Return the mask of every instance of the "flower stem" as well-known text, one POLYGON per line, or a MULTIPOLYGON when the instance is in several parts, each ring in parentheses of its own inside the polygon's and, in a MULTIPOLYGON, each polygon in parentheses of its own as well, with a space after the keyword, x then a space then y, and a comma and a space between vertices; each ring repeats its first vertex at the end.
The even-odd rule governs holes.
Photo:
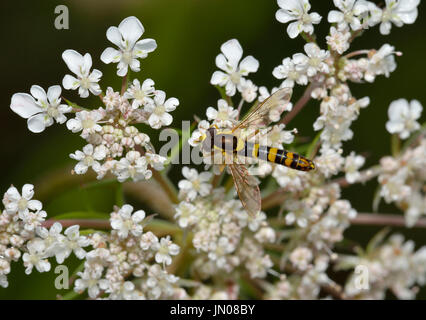
POLYGON ((391 151, 393 156, 396 157, 400 154, 401 145, 401 141, 398 135, 397 134, 393 134, 391 137, 391 151))
POLYGON ((302 96, 296 103, 293 108, 293 109, 279 122, 287 125, 303 108, 309 101, 311 98, 311 94, 315 87, 312 83, 306 89, 302 96))
POLYGON ((128 73, 123 77, 121 89, 121 95, 123 95, 126 91, 127 90, 128 76, 129 70, 128 73))
MULTIPOLYGON (((352 219, 351 223, 355 225, 366 225, 387 226, 406 227, 404 216, 393 214, 384 214, 362 213, 358 213, 356 218, 352 219)), ((425 218, 417 220, 417 223, 412 227, 421 228, 426 228, 426 219, 425 218)))
POLYGON ((56 220, 53 218, 47 220, 42 223, 42 226, 48 228, 52 226, 55 222, 59 222, 64 227, 68 227, 74 225, 78 225, 83 228, 107 229, 111 229, 110 221, 106 219, 72 219, 56 220))
POLYGON ((156 170, 152 169, 153 178, 157 181, 157 183, 161 186, 168 196, 173 203, 179 203, 179 199, 178 199, 176 190, 174 189, 173 184, 167 179, 168 178, 156 170))

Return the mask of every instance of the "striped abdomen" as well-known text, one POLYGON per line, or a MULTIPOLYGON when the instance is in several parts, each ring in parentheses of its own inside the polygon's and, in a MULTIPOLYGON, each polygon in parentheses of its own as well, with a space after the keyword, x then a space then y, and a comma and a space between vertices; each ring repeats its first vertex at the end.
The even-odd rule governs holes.
POLYGON ((273 147, 261 146, 257 144, 249 142, 245 142, 244 148, 238 151, 238 154, 248 157, 256 158, 267 161, 286 166, 297 170, 304 171, 309 171, 315 169, 315 164, 310 160, 306 158, 295 153, 273 147))

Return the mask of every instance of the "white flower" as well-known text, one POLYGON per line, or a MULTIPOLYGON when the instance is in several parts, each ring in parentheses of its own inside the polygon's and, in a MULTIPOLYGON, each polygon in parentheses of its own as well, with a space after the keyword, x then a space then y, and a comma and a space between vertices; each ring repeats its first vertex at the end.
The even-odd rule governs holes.
POLYGON ((330 45, 331 50, 335 51, 341 54, 346 51, 350 47, 349 40, 351 37, 351 33, 346 29, 342 31, 337 30, 335 27, 331 27, 330 30, 330 35, 326 37, 327 43, 329 45, 330 45))
POLYGON ((325 61, 329 56, 329 52, 325 50, 320 49, 315 43, 308 43, 304 45, 304 49, 307 55, 302 53, 298 53, 293 56, 293 61, 296 65, 299 70, 306 70, 307 75, 310 77, 315 76, 318 72, 327 73, 329 72, 329 67, 325 61))
POLYGON ((138 59, 139 58, 145 59, 151 51, 152 53, 157 47, 156 41, 153 39, 146 39, 138 40, 144 32, 144 28, 140 21, 135 16, 125 18, 119 25, 118 28, 114 26, 108 28, 106 34, 107 38, 119 48, 119 50, 109 47, 104 50, 101 56, 101 60, 107 64, 112 63, 118 63, 117 68, 117 76, 125 76, 128 71, 128 67, 135 72, 140 72, 140 63, 138 59))
POLYGON ((24 212, 19 213, 19 217, 24 223, 24 229, 28 231, 32 231, 39 227, 43 221, 45 221, 47 214, 44 210, 40 210, 35 212, 30 211, 26 213, 22 213, 24 212))
POLYGON ((91 272, 85 269, 84 272, 78 272, 77 275, 81 277, 75 281, 74 291, 81 293, 87 288, 89 297, 93 299, 97 298, 101 290, 106 290, 109 286, 109 282, 104 279, 100 279, 101 274, 91 272))
POLYGON ((63 248, 61 244, 66 238, 61 234, 62 226, 59 222, 55 222, 48 231, 45 227, 38 227, 36 231, 38 236, 39 236, 43 239, 46 250, 46 255, 51 256, 57 255, 55 254, 63 248))
POLYGON ((74 225, 67 228, 64 232, 65 237, 62 240, 60 244, 58 244, 56 252, 56 259, 59 264, 63 263, 64 260, 69 257, 73 251, 75 255, 78 259, 83 259, 86 255, 86 251, 82 248, 87 246, 90 244, 90 240, 84 236, 80 236, 79 229, 79 225, 74 225))
POLYGON ((170 265, 172 261, 171 255, 176 255, 178 254, 180 250, 179 246, 175 244, 170 240, 170 236, 168 236, 164 238, 161 238, 160 242, 154 244, 152 247, 153 250, 157 251, 155 255, 155 260, 156 262, 161 264, 170 265))
POLYGON ((200 144, 203 139, 203 138, 206 133, 206 132, 210 126, 210 124, 209 122, 205 120, 201 120, 198 124, 198 128, 195 130, 193 132, 190 139, 188 141, 189 144, 194 147, 200 144))
POLYGON ((345 174, 346 172, 345 177, 348 183, 352 183, 351 184, 355 182, 359 179, 361 175, 360 176, 359 168, 363 166, 365 162, 365 158, 363 156, 357 155, 356 156, 355 152, 351 152, 351 153, 345 160, 344 168, 345 174))
POLYGON ((388 112, 389 120, 386 124, 386 128, 389 132, 393 134, 398 133, 400 138, 404 139, 408 138, 410 134, 420 128, 420 124, 416 121, 420 118, 423 108, 419 101, 415 100, 409 102, 405 99, 399 99, 392 102, 389 107, 388 112))
POLYGON ((120 105, 120 93, 118 92, 114 92, 113 88, 109 87, 108 87, 106 91, 106 93, 102 100, 107 108, 107 110, 112 110, 120 105))
POLYGON ((209 120, 214 120, 214 124, 215 124, 220 128, 229 128, 233 126, 235 122, 238 115, 238 111, 231 106, 229 106, 227 102, 223 99, 219 99, 217 103, 218 107, 216 110, 212 107, 208 107, 206 111, 206 115, 209 120))
POLYGON ((133 99, 132 104, 132 109, 136 109, 143 105, 151 104, 155 103, 151 97, 154 95, 154 81, 151 79, 146 79, 141 85, 138 79, 134 79, 132 85, 127 90, 124 94, 124 99, 133 99))
POLYGON ((117 213, 113 212, 110 219, 111 227, 115 230, 117 230, 117 233, 120 238, 127 238, 130 232, 134 236, 138 237, 138 236, 142 235, 143 229, 142 222, 145 217, 145 212, 142 210, 135 211, 132 215, 133 209, 132 205, 125 204, 121 208, 117 213))
POLYGON ((27 245, 28 252, 24 253, 22 257, 24 264, 26 268, 25 273, 29 275, 32 271, 33 267, 37 267, 36 268, 38 272, 46 272, 50 270, 51 266, 47 259, 44 259, 45 251, 45 245, 43 240, 38 238, 34 238, 36 239, 30 240, 27 245))
POLYGON ((273 72, 273 76, 278 79, 285 79, 279 87, 288 87, 290 88, 294 87, 295 82, 300 85, 306 85, 308 82, 308 78, 306 74, 305 70, 297 68, 296 64, 294 62, 291 58, 286 58, 282 60, 282 64, 274 68, 273 72))
POLYGON ((295 38, 302 32, 312 34, 314 30, 313 24, 319 24, 322 18, 317 12, 309 13, 307 12, 312 8, 308 0, 279 0, 277 1, 280 8, 276 13, 276 18, 280 23, 285 23, 296 20, 296 21, 289 24, 287 28, 287 32, 290 38, 295 38))
POLYGON ((211 190, 212 186, 209 182, 211 178, 212 174, 209 172, 204 172, 198 173, 195 169, 191 169, 187 167, 183 167, 182 172, 183 175, 186 179, 179 181, 178 185, 180 190, 181 196, 185 198, 190 201, 194 200, 198 195, 203 197, 209 194, 211 190))
POLYGON ((327 146, 323 146, 320 151, 321 155, 320 157, 317 157, 316 162, 318 168, 320 172, 324 174, 327 178, 338 173, 344 162, 344 160, 341 155, 342 151, 341 149, 337 150, 330 148, 327 146))
POLYGON ((242 98, 247 102, 253 102, 257 95, 258 86, 257 88, 256 84, 255 86, 251 80, 247 80, 244 78, 242 78, 239 85, 238 86, 238 91, 242 93, 241 94, 242 98))
POLYGON ((195 213, 196 211, 196 207, 192 204, 188 202, 182 201, 181 201, 176 209, 175 219, 178 219, 178 223, 181 228, 185 228, 192 225, 197 222, 198 219, 195 213))
POLYGON ((285 126, 284 124, 277 124, 279 125, 274 125, 271 130, 267 133, 267 145, 273 147, 282 148, 283 143, 284 144, 290 144, 294 141, 294 136, 293 132, 295 131, 284 130, 285 126))
POLYGON ((130 178, 134 181, 138 181, 148 179, 152 176, 152 172, 148 168, 148 164, 146 158, 141 156, 138 151, 129 151, 125 158, 121 158, 115 165, 114 172, 117 176, 117 180, 120 182, 123 182, 129 178, 130 178))
POLYGON ((303 202, 295 200, 290 199, 286 204, 286 207, 289 212, 286 214, 285 219, 287 225, 290 225, 297 224, 298 227, 302 228, 306 228, 308 225, 308 221, 310 217, 312 214, 312 212, 303 202))
POLYGON ((102 76, 102 72, 96 69, 90 72, 92 65, 92 60, 91 56, 88 52, 83 56, 75 50, 70 50, 70 49, 63 52, 62 57, 71 72, 72 71, 77 77, 77 78, 68 74, 64 76, 62 83, 63 87, 68 90, 74 90, 78 89, 79 97, 85 98, 89 96, 89 90, 93 95, 98 95, 102 92, 98 83, 102 76))
POLYGON ((96 110, 88 111, 84 110, 76 113, 76 117, 68 120, 66 125, 68 129, 75 133, 82 130, 81 137, 86 138, 91 134, 102 131, 102 127, 97 123, 105 116, 101 110, 96 110))
POLYGON ((92 144, 87 144, 89 145, 84 146, 82 151, 77 150, 74 154, 70 154, 70 158, 79 161, 74 168, 74 172, 78 174, 82 174, 86 173, 89 167, 92 167, 95 172, 99 172, 101 165, 98 161, 105 159, 108 152, 108 149, 104 145, 100 145, 94 148, 92 144))
POLYGON ((160 171, 164 169, 164 165, 167 161, 167 158, 165 157, 160 156, 162 155, 152 153, 150 152, 146 152, 145 155, 146 160, 148 165, 154 168, 155 170, 160 171))
POLYGON ((397 27, 401 27, 404 24, 410 24, 414 23, 418 15, 418 11, 417 7, 420 3, 420 0, 385 0, 386 4, 386 7, 383 11, 380 28, 380 34, 386 35, 390 33, 391 27, 393 22, 397 27))
POLYGON ((157 237, 151 232, 150 231, 145 233, 140 237, 140 243, 139 243, 142 250, 146 250, 151 249, 153 245, 156 245, 159 241, 157 237))
POLYGON ((368 11, 368 6, 366 1, 360 0, 333 0, 334 4, 340 11, 333 10, 329 12, 328 17, 328 22, 333 23, 337 23, 340 30, 344 30, 349 24, 353 31, 354 30, 358 30, 362 28, 360 16, 364 13, 368 11))
POLYGON ((365 80, 372 83, 377 75, 384 75, 389 78, 389 74, 395 70, 396 68, 395 58, 394 58, 393 54, 395 54, 394 47, 388 44, 384 44, 378 51, 373 51, 369 56, 367 65, 367 69, 365 73, 365 80))
POLYGON ((31 132, 38 133, 44 131, 46 127, 51 126, 54 122, 55 119, 57 123, 63 124, 66 120, 64 114, 71 111, 72 107, 64 104, 60 104, 61 100, 61 87, 58 85, 52 86, 48 88, 47 94, 44 89, 37 85, 33 85, 31 88, 31 95, 24 93, 17 93, 12 96, 10 107, 13 111, 23 118, 28 119, 27 122, 28 128, 31 132))
POLYGON ((290 255, 289 259, 296 268, 303 271, 307 269, 313 257, 312 251, 309 249, 305 247, 299 247, 295 249, 294 249, 290 255))
POLYGON ((237 39, 232 39, 222 44, 221 49, 222 53, 216 57, 216 66, 226 72, 218 71, 214 72, 210 81, 212 85, 217 85, 221 87, 225 87, 227 96, 232 96, 235 94, 237 86, 241 83, 242 77, 247 75, 252 72, 257 72, 260 63, 252 56, 247 56, 240 62, 243 53, 243 49, 237 39))
POLYGON ((25 184, 22 188, 22 196, 16 188, 12 185, 6 192, 3 198, 3 202, 5 209, 8 214, 15 214, 17 213, 21 216, 26 216, 29 212, 29 210, 36 211, 40 211, 42 208, 42 203, 37 200, 32 200, 34 193, 34 186, 31 184, 25 184))
POLYGON ((167 126, 171 124, 173 120, 173 118, 168 112, 174 111, 179 104, 179 100, 173 97, 166 100, 165 101, 166 95, 164 91, 158 90, 154 98, 154 104, 147 104, 144 109, 146 111, 150 113, 148 120, 149 125, 154 129, 158 129, 163 126, 167 126))

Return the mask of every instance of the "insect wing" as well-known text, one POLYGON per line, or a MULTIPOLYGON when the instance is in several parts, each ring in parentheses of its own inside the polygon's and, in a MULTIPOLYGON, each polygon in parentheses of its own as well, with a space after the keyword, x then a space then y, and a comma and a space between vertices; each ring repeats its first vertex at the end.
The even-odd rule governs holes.
POLYGON ((277 91, 268 98, 262 103, 260 104, 252 111, 247 115, 233 128, 233 132, 238 129, 242 128, 246 128, 254 126, 257 127, 265 127, 269 125, 272 121, 270 117, 270 112, 275 109, 281 106, 289 103, 292 93, 292 88, 282 88, 277 91))
POLYGON ((240 164, 230 164, 229 167, 232 174, 235 186, 239 197, 243 206, 248 213, 252 216, 256 216, 260 212, 261 208, 261 200, 260 191, 255 178, 249 174, 248 170, 244 165, 240 164))

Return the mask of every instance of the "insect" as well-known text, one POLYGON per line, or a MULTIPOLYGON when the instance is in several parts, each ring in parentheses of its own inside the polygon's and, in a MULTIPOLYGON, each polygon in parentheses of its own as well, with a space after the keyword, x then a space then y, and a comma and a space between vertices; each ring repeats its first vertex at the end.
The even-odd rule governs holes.
POLYGON ((289 103, 292 92, 290 88, 282 88, 273 94, 267 99, 256 107, 250 112, 238 123, 230 130, 221 130, 215 125, 211 126, 202 138, 202 148, 203 152, 212 153, 218 149, 225 157, 231 158, 231 161, 226 161, 226 165, 223 165, 222 170, 227 165, 231 172, 236 190, 243 205, 249 214, 254 215, 258 214, 261 209, 261 200, 260 191, 255 178, 249 174, 247 167, 245 165, 232 160, 239 156, 259 159, 302 171, 310 171, 315 169, 315 164, 310 160, 296 153, 285 151, 287 150, 262 145, 248 141, 249 137, 245 139, 239 137, 242 129, 252 128, 256 129, 254 134, 257 134, 260 128, 268 126, 272 122, 270 118, 270 111, 275 109, 281 105, 289 103))

